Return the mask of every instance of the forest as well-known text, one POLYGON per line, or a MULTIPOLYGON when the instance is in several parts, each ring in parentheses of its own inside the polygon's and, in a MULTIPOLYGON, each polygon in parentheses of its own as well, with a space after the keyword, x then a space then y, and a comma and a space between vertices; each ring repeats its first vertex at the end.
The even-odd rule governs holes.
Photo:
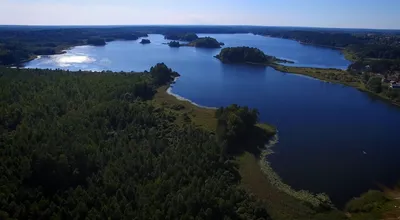
POLYGON ((271 63, 278 59, 275 58, 275 57, 267 55, 264 52, 257 48, 242 46, 244 47, 229 47, 223 48, 219 54, 215 56, 217 58, 223 62, 226 63, 247 63, 262 64, 266 64, 271 63))
POLYGON ((143 44, 149 44, 152 42, 148 39, 142 39, 140 43, 143 44))
POLYGON ((201 48, 219 48, 221 47, 221 43, 216 40, 215 38, 207 37, 201 37, 203 38, 199 38, 189 43, 188 46, 191 46, 201 48))
POLYGON ((171 47, 179 47, 182 45, 177 41, 172 41, 167 44, 171 47))
POLYGON ((228 48, 223 48, 219 54, 215 57, 226 63, 249 63, 247 62, 254 63, 264 63, 268 61, 269 60, 267 55, 265 55, 263 51, 259 50, 258 48, 244 47, 226 47, 228 48))
POLYGON ((246 107, 234 106, 220 109, 215 116, 219 119, 218 134, 213 134, 190 123, 180 124, 175 123, 176 115, 150 102, 158 87, 171 82, 173 78, 179 75, 164 64, 158 64, 148 71, 141 73, 87 72, 83 71, 76 72, 53 70, 0 68, 0 178, 0 219, 270 219, 264 205, 239 186, 240 176, 228 150, 233 148, 234 139, 246 138, 246 131, 258 122, 258 112, 246 107))
POLYGON ((347 49, 357 56, 360 59, 366 58, 383 59, 400 59, 400 36, 395 34, 368 32, 358 33, 346 32, 322 31, 300 30, 288 30, 270 29, 268 30, 264 30, 258 33, 258 34, 281 38, 297 40, 302 43, 328 47, 342 49, 347 49))
POLYGON ((102 46, 106 45, 106 41, 103 39, 99 37, 91 37, 93 38, 89 38, 87 41, 88 46, 89 45, 96 46, 102 46))
POLYGON ((164 37, 165 39, 179 41, 186 41, 191 42, 198 39, 199 37, 194 33, 187 33, 181 34, 167 33, 169 34, 165 34, 164 37))
POLYGON ((198 38, 188 43, 180 43, 179 41, 175 40, 169 42, 168 45, 171 47, 176 47, 187 46, 201 48, 220 48, 223 44, 219 42, 215 39, 210 37, 201 37, 203 38, 198 38))

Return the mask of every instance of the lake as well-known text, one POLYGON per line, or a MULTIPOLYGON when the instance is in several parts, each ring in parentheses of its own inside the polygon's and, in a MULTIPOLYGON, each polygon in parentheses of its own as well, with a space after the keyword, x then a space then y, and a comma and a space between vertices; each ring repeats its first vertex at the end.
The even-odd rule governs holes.
MULTIPOLYGON (((142 45, 137 41, 117 41, 108 43, 105 47, 81 46, 73 48, 65 54, 41 57, 28 63, 27 68, 58 68, 74 70, 83 69, 87 70, 140 71, 147 70, 158 62, 163 62, 182 75, 173 87, 172 92, 203 106, 216 107, 229 105, 234 103, 259 109, 261 121, 275 125, 279 130, 279 142, 274 149, 275 153, 269 157, 271 165, 284 181, 296 189, 304 189, 314 192, 326 192, 339 207, 347 200, 381 184, 391 185, 400 179, 400 143, 397 139, 398 130, 400 123, 400 113, 399 109, 369 96, 353 88, 327 83, 304 76, 279 72, 271 68, 255 66, 222 64, 212 56, 219 53, 220 49, 202 49, 189 47, 171 48, 162 43, 166 42, 161 35, 150 35, 151 44, 142 45)), ((300 44, 296 41, 258 36, 250 34, 209 34, 228 46, 251 46, 259 48, 268 54, 293 61, 295 66, 338 68, 346 68, 349 63, 339 51, 300 44)))

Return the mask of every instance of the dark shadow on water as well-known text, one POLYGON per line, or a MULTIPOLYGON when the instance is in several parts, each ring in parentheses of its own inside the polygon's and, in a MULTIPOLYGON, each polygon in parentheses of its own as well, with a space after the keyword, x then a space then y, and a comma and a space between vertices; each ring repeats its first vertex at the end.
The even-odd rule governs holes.
POLYGON ((254 80, 254 79, 258 80, 262 78, 265 78, 267 71, 268 68, 266 66, 258 65, 238 64, 227 64, 221 63, 221 68, 223 76, 227 78, 237 77, 244 78, 248 80, 254 80))
POLYGON ((368 96, 369 100, 374 103, 379 102, 383 103, 388 107, 392 109, 395 109, 400 111, 400 105, 396 104, 393 104, 393 102, 387 99, 385 99, 376 94, 366 91, 358 89, 357 90, 361 92, 367 96, 368 96))

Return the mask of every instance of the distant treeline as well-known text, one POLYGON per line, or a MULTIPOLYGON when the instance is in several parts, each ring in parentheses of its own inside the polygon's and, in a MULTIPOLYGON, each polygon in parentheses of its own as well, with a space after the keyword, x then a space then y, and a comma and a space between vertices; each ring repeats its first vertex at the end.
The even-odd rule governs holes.
POLYGON ((106 42, 116 40, 136 40, 140 37, 150 34, 163 34, 166 39, 192 42, 199 37, 194 33, 251 33, 295 40, 299 41, 303 43, 334 48, 346 49, 358 59, 400 59, 400 35, 386 31, 379 32, 375 31, 356 31, 332 29, 292 28, 280 28, 248 26, 132 26, 130 27, 100 27, 96 28, 92 27, 35 27, 0 27, 0 65, 5 65, 20 64, 36 55, 49 55, 57 53, 71 46, 86 44, 99 45, 104 45, 106 42))
POLYGON ((18 29, 17 30, 11 29, 0 30, 0 65, 6 65, 19 64, 37 55, 50 55, 58 53, 71 46, 81 45, 86 44, 98 46, 107 44, 106 42, 117 40, 136 40, 140 37, 147 36, 147 34, 140 32, 135 32, 132 30, 124 28, 60 28, 56 29, 46 29, 42 30, 18 29))
POLYGON ((316 31, 288 30, 266 30, 258 33, 259 34, 275 37, 296 40, 302 43, 342 49, 347 48, 359 58, 391 59, 400 59, 400 36, 395 34, 365 33, 342 33, 338 32, 316 31))
POLYGON ((188 41, 189 42, 196 40, 199 38, 196 33, 186 33, 182 34, 176 33, 169 33, 164 35, 164 38, 170 40, 188 41))

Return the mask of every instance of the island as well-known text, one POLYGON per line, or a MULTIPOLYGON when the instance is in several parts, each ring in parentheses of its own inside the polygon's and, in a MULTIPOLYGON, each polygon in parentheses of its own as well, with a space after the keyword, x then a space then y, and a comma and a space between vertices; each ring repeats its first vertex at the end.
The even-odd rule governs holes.
POLYGON ((148 39, 142 39, 140 43, 143 44, 149 44, 152 42, 148 39))
POLYGON ((106 41, 104 39, 100 38, 96 38, 98 37, 94 38, 90 38, 87 40, 87 44, 89 45, 96 46, 102 46, 106 45, 106 41))
POLYGON ((189 47, 206 48, 221 48, 221 45, 225 45, 224 44, 219 42, 215 39, 210 37, 201 37, 203 38, 199 38, 189 43, 181 43, 178 41, 172 41, 168 43, 164 43, 164 44, 168 44, 171 47, 178 47, 185 46, 189 47))
POLYGON ((201 48, 221 48, 221 43, 216 40, 216 39, 209 37, 201 37, 203 38, 199 38, 189 43, 187 46, 191 46, 201 48))
POLYGON ((171 47, 179 47, 182 45, 177 41, 172 41, 167 44, 171 47))
POLYGON ((191 42, 199 38, 196 33, 188 33, 184 34, 168 34, 164 35, 164 38, 170 40, 180 41, 184 41, 191 42))
POLYGON ((220 53, 217 55, 215 57, 224 63, 242 63, 251 64, 264 65, 268 65, 272 64, 276 62, 293 62, 291 61, 285 60, 277 58, 273 56, 266 55, 264 52, 257 48, 249 47, 228 47, 223 49, 222 49, 220 53))

